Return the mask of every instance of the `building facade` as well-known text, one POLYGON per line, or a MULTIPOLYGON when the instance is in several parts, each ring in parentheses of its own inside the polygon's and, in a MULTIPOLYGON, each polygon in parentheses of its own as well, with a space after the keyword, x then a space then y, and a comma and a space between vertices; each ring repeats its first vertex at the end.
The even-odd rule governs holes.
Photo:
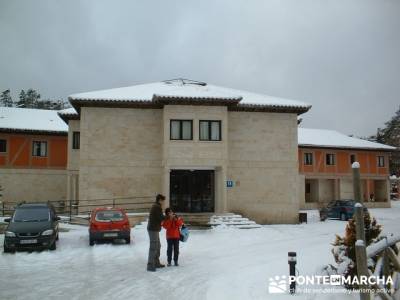
POLYGON ((308 104, 209 85, 204 83, 181 79, 116 89, 72 95, 69 99, 74 107, 58 112, 32 109, 0 108, 0 185, 3 189, 2 200, 7 202, 36 201, 59 201, 65 205, 78 204, 80 212, 86 212, 94 205, 110 205, 111 201, 119 199, 118 203, 130 203, 142 198, 152 202, 157 192, 167 195, 166 205, 181 213, 219 213, 232 212, 244 215, 262 224, 275 223, 297 223, 299 209, 317 209, 335 199, 353 199, 351 163, 355 161, 360 163, 363 201, 370 207, 390 207, 389 163, 390 152, 396 148, 349 137, 334 131, 298 128, 297 117, 311 108, 308 104))
POLYGON ((66 200, 66 190, 67 140, 67 127, 59 118, 56 111, 0 107, 0 185, 2 189, 2 201, 7 202, 62 201, 66 200))
POLYGON ((298 179, 297 160, 297 116, 310 108, 309 104, 213 86, 204 83, 182 80, 169 81, 117 89, 72 95, 69 100, 79 114, 73 116, 67 114, 61 115, 69 124, 69 141, 79 134, 81 146, 68 157, 69 194, 82 200, 139 197, 151 197, 160 192, 167 195, 167 205, 179 212, 198 213, 211 213, 234 212, 241 213, 261 223, 297 223, 299 206, 297 194, 298 179), (295 187, 295 191, 288 189, 287 185, 295 187))
POLYGON ((299 195, 302 209, 314 209, 326 205, 330 200, 345 199, 353 199, 352 163, 356 161, 360 163, 362 198, 368 207, 390 207, 389 154, 396 148, 351 137, 329 130, 311 129, 299 128, 299 147, 298 151, 299 161, 300 185, 303 190, 299 195))

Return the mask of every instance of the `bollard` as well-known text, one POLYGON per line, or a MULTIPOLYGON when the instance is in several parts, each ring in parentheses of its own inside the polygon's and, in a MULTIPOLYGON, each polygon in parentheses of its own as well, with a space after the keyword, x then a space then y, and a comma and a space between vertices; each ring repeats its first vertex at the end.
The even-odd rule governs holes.
MULTIPOLYGON (((288 256, 289 272, 290 277, 288 278, 295 278, 296 275, 295 268, 297 261, 296 252, 288 252, 288 256)), ((291 280, 290 283, 290 293, 293 294, 295 293, 296 287, 296 282, 295 280, 291 280)))

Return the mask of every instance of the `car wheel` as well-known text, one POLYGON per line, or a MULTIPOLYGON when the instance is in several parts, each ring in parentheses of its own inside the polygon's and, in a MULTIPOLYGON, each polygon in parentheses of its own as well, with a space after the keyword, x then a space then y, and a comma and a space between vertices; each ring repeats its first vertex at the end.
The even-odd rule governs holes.
POLYGON ((60 240, 59 239, 59 234, 57 233, 56 237, 56 241, 60 240))
POLYGON ((347 221, 347 218, 345 213, 341 213, 340 216, 340 220, 345 221, 347 221))
POLYGON ((129 244, 131 243, 131 241, 130 237, 129 237, 125 239, 126 243, 129 244))
POLYGON ((4 244, 4 251, 3 249, 4 253, 15 253, 15 250, 13 250, 9 248, 4 244))
POLYGON ((90 246, 94 246, 95 242, 93 239, 89 239, 89 244, 90 246))
POLYGON ((54 242, 50 245, 49 250, 53 251, 56 250, 56 242, 54 239, 54 242))

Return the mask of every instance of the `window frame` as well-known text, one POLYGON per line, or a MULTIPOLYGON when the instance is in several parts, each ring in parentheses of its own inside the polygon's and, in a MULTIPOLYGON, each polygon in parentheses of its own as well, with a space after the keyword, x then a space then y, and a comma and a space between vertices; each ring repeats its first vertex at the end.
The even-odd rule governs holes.
MULTIPOLYGON (((48 141, 44 140, 32 140, 32 157, 36 157, 43 158, 48 157, 48 141), (36 155, 34 152, 35 149, 34 144, 36 143, 40 143, 40 145, 45 144, 45 155, 36 155)), ((38 149, 41 149, 41 145, 40 148, 38 149)))
POLYGON ((328 166, 335 166, 336 164, 336 154, 334 153, 326 153, 325 156, 325 165, 328 166), (329 164, 328 161, 328 156, 332 156, 332 160, 333 160, 332 164, 329 164))
POLYGON ((1 140, 0 138, 0 141, 4 141, 4 151, 1 151, 1 147, 0 149, 0 153, 7 153, 8 147, 8 140, 6 138, 2 138, 1 140))
POLYGON ((385 168, 385 156, 381 155, 377 155, 377 167, 381 168, 385 168), (382 160, 382 165, 381 162, 381 158, 382 160))
POLYGON ((314 153, 312 152, 304 152, 303 155, 303 165, 308 166, 312 166, 314 163, 314 153), (311 156, 311 163, 307 163, 307 161, 306 156, 309 155, 311 156))
POLYGON ((210 141, 215 142, 222 141, 222 121, 220 120, 199 120, 199 141, 210 141), (208 127, 208 133, 209 139, 202 139, 201 136, 201 123, 203 122, 207 123, 208 127), (214 123, 218 123, 219 125, 219 139, 212 139, 212 128, 211 124, 214 123))
POLYGON ((179 141, 177 140, 188 141, 193 140, 193 120, 185 119, 170 119, 170 140, 179 141), (183 122, 190 122, 191 126, 190 124, 190 139, 183 139, 183 125, 182 127, 183 122), (172 138, 172 122, 179 122, 179 138, 177 139, 172 138))
POLYGON ((80 131, 73 131, 72 136, 72 149, 75 150, 79 150, 80 148, 80 131))

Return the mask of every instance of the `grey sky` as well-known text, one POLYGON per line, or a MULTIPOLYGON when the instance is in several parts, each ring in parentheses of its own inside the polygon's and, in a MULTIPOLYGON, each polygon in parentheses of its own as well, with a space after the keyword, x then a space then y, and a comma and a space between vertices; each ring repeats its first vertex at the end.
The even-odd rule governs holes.
POLYGON ((73 93, 124 86, 179 77, 183 77, 229 87, 264 93, 270 95, 306 101, 313 105, 312 110, 303 116, 303 127, 335 129, 348 134, 371 135, 394 115, 400 104, 400 0, 281 0, 237 1, 228 0, 214 1, 98 1, 42 1, 0 0, 0 91, 11 88, 15 100, 21 89, 32 88, 38 89, 43 97, 64 98, 73 93))

